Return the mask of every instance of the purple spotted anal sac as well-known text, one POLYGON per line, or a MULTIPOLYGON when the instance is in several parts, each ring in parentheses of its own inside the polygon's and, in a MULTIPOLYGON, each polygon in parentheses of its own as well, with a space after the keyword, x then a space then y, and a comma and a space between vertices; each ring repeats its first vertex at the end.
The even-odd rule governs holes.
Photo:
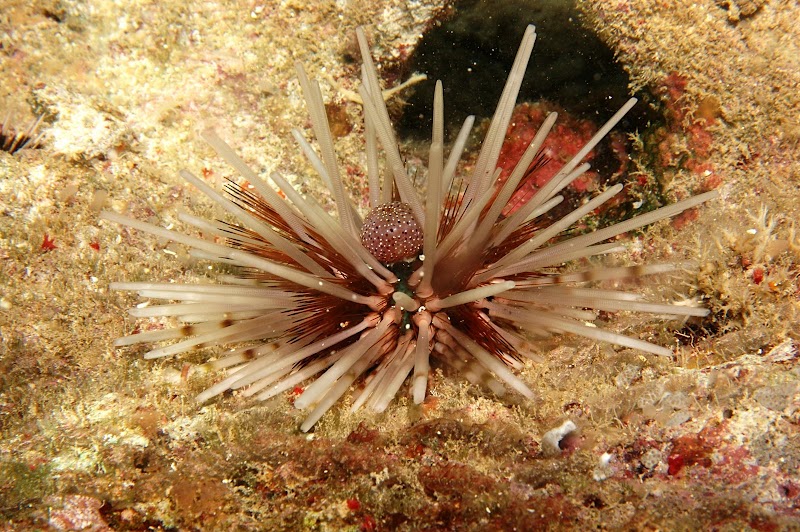
POLYGON ((377 258, 382 264, 390 264, 416 256, 423 244, 423 233, 409 205, 402 202, 392 202, 375 207, 366 217, 361 228, 361 241, 365 248, 377 258))

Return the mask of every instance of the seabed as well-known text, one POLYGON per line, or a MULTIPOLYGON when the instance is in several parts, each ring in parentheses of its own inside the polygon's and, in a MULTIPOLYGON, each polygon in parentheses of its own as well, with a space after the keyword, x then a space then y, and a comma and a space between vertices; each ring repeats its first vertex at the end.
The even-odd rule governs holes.
MULTIPOLYGON (((188 529, 462 530, 613 529, 790 529, 800 523, 800 372, 798 362, 800 154, 800 5, 777 0, 668 2, 579 0, 573 17, 611 49, 658 120, 638 130, 632 149, 640 177, 667 203, 708 189, 721 191, 714 204, 634 236, 627 258, 639 262, 694 258, 698 268, 675 281, 657 280, 643 287, 659 295, 692 294, 713 312, 711 319, 678 325, 621 312, 607 317, 608 326, 676 349, 672 361, 564 335, 544 342, 519 375, 540 396, 533 402, 510 396, 501 400, 440 368, 432 374, 428 400, 418 406, 400 396, 384 414, 350 413, 346 404, 334 408, 307 436, 296 429, 303 417, 287 394, 257 405, 231 394, 198 408, 192 398, 220 377, 192 371, 209 353, 156 361, 142 360, 143 347, 114 349, 113 339, 156 324, 127 317, 136 296, 108 290, 111 281, 200 281, 216 274, 172 244, 97 221, 98 211, 107 208, 167 226, 182 209, 210 219, 222 215, 177 175, 185 167, 221 187, 228 170, 198 136, 211 126, 257 168, 282 170, 301 190, 324 203, 331 200, 294 144, 289 130, 309 124, 292 65, 297 60, 323 81, 323 93, 341 125, 337 146, 342 161, 360 162, 359 105, 341 94, 356 90, 355 27, 365 25, 388 86, 408 77, 402 66, 425 31, 466 11, 468 2, 280 2, 42 2, 0 1, 0 115, 9 110, 20 129, 42 114, 43 145, 11 154, 0 151, 0 524, 9 529, 103 530, 188 529)), ((549 8, 546 2, 484 2, 466 20, 501 19, 519 13, 549 8)), ((410 139, 402 149, 413 166, 427 158, 410 139)), ((366 176, 352 170, 348 188, 363 191, 366 176)))

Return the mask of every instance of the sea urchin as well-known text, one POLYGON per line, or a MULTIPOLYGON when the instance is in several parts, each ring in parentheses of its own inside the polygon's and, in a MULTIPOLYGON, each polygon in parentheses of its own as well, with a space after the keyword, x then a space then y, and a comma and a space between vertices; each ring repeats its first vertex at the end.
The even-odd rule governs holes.
POLYGON ((298 64, 297 70, 319 149, 315 151, 299 130, 292 131, 302 151, 330 189, 337 213, 326 212, 313 198, 303 197, 276 172, 270 177, 285 199, 255 173, 224 141, 211 131, 203 135, 216 152, 239 172, 250 186, 227 183, 225 196, 185 169, 180 174, 228 212, 232 221, 211 222, 183 213, 178 218, 206 234, 224 237, 225 244, 184 234, 109 211, 100 217, 189 246, 194 256, 239 267, 237 276, 221 276, 219 284, 112 282, 112 289, 137 291, 140 296, 176 302, 130 310, 133 317, 176 317, 184 325, 169 329, 141 332, 116 340, 117 347, 143 342, 180 341, 148 351, 145 359, 173 355, 208 346, 240 345, 206 366, 228 370, 229 376, 198 396, 200 403, 228 390, 242 389, 242 394, 263 400, 308 381, 294 406, 312 409, 300 429, 307 432, 358 379, 362 384, 351 406, 383 411, 410 375, 414 403, 425 400, 431 357, 452 366, 467 378, 502 395, 506 385, 529 399, 534 393, 512 371, 530 351, 530 339, 565 332, 661 355, 671 355, 671 350, 594 326, 598 311, 622 310, 682 316, 706 316, 706 309, 648 302, 636 293, 592 287, 592 283, 663 273, 681 268, 680 264, 602 267, 564 274, 563 263, 618 251, 619 245, 608 240, 701 204, 715 195, 712 191, 584 235, 562 236, 574 223, 620 192, 623 185, 612 186, 553 223, 542 223, 542 216, 563 200, 559 192, 589 168, 580 162, 636 102, 631 98, 569 163, 513 213, 503 215, 503 207, 541 162, 538 152, 557 117, 551 113, 504 184, 497 184, 498 156, 536 36, 533 25, 528 27, 474 167, 468 176, 456 173, 474 117, 468 117, 445 159, 442 85, 437 82, 434 98, 433 131, 424 200, 412 184, 398 148, 363 30, 356 31, 363 58, 361 95, 364 111, 370 211, 364 221, 346 196, 319 87, 298 64))
POLYGON ((11 112, 8 112, 0 126, 0 150, 10 153, 15 153, 26 148, 31 149, 40 148, 43 134, 37 130, 43 117, 41 115, 34 121, 29 126, 26 130, 17 130, 11 124, 11 112))

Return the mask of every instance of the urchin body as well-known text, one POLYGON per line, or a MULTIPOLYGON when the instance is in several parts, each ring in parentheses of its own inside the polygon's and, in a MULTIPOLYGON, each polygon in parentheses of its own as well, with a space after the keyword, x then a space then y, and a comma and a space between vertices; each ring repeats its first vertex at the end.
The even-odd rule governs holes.
POLYGON ((179 328, 135 334, 118 340, 117 345, 174 340, 179 341, 147 352, 148 358, 177 354, 200 346, 239 345, 208 366, 229 371, 229 376, 198 396, 200 402, 232 389, 264 400, 307 381, 294 406, 312 410, 300 428, 307 432, 358 379, 364 382, 351 406, 383 411, 410 377, 412 399, 419 404, 426 397, 431 357, 444 362, 469 379, 502 394, 507 386, 530 399, 534 393, 513 371, 530 352, 532 338, 566 332, 662 355, 671 354, 668 349, 595 327, 597 311, 627 310, 684 316, 705 316, 705 309, 647 302, 638 294, 593 287, 595 281, 616 280, 675 270, 681 265, 665 264, 616 268, 598 267, 562 274, 562 264, 620 250, 617 243, 604 243, 615 236, 674 215, 712 198, 709 192, 591 233, 558 240, 575 222, 621 191, 622 185, 613 186, 548 226, 540 218, 563 199, 558 193, 589 168, 580 161, 636 102, 632 98, 555 177, 511 213, 502 211, 539 163, 539 151, 557 117, 551 113, 507 180, 498 185, 498 156, 535 38, 534 27, 528 28, 473 170, 467 175, 458 175, 458 164, 474 119, 469 116, 445 159, 442 89, 437 83, 425 200, 413 186, 400 155, 363 31, 357 31, 364 62, 360 95, 363 101, 370 211, 363 220, 345 194, 319 88, 298 65, 300 83, 311 114, 318 152, 297 129, 292 134, 329 189, 337 211, 332 214, 294 189, 276 172, 270 177, 284 197, 256 175, 225 142, 210 131, 203 135, 213 148, 243 176, 252 188, 229 184, 226 197, 186 170, 180 173, 233 216, 232 222, 210 222, 183 213, 180 220, 209 234, 226 237, 224 246, 106 211, 101 217, 188 245, 195 256, 238 266, 241 274, 221 278, 219 284, 113 283, 113 288, 138 291, 141 296, 177 302, 131 311, 137 317, 172 316, 188 324, 179 328))

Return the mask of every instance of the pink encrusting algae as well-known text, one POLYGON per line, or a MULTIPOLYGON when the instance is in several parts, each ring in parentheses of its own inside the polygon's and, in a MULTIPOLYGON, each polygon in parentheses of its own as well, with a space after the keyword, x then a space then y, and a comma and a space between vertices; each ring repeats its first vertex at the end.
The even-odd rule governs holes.
POLYGON ((209 131, 203 135, 216 152, 240 173, 248 186, 229 183, 223 195, 186 169, 180 174, 231 215, 230 221, 208 221, 185 213, 178 218, 211 238, 199 238, 106 210, 100 217, 189 247, 193 256, 237 267, 238 274, 221 276, 218 284, 116 282, 111 288, 138 292, 141 297, 173 301, 168 304, 131 309, 136 318, 174 317, 185 324, 175 328, 137 333, 118 339, 115 345, 175 341, 146 352, 146 359, 183 353, 199 347, 239 345, 205 366, 228 371, 228 376, 198 396, 199 403, 233 389, 263 401, 306 382, 294 405, 311 411, 300 428, 306 432, 357 382, 361 384, 351 404, 381 413, 408 380, 413 401, 420 404, 427 396, 432 358, 451 366, 466 378, 502 395, 507 387, 530 399, 535 393, 515 372, 532 353, 534 340, 555 333, 568 333, 669 357, 672 350, 604 329, 595 325, 599 311, 627 311, 703 318, 708 310, 691 306, 649 302, 637 293, 595 286, 602 281, 615 281, 681 270, 683 263, 612 267, 564 268, 564 264, 622 250, 614 237, 691 209, 717 195, 708 192, 586 234, 564 236, 574 224, 624 190, 620 184, 607 188, 559 219, 544 224, 542 217, 565 198, 559 193, 590 170, 585 158, 637 101, 632 98, 545 183, 508 213, 505 207, 543 163, 543 149, 558 116, 550 112, 506 179, 500 181, 498 161, 536 36, 534 26, 528 26, 477 159, 467 175, 460 175, 459 164, 474 118, 468 116, 449 152, 445 154, 443 90, 439 82, 434 93, 433 127, 424 197, 414 186, 399 150, 363 30, 357 33, 363 61, 360 95, 363 107, 370 212, 364 220, 346 195, 319 85, 298 65, 298 74, 317 145, 316 150, 299 129, 293 132, 299 147, 329 189, 336 212, 328 212, 310 197, 304 197, 275 171, 269 176, 281 195, 255 173, 219 136, 209 131))

